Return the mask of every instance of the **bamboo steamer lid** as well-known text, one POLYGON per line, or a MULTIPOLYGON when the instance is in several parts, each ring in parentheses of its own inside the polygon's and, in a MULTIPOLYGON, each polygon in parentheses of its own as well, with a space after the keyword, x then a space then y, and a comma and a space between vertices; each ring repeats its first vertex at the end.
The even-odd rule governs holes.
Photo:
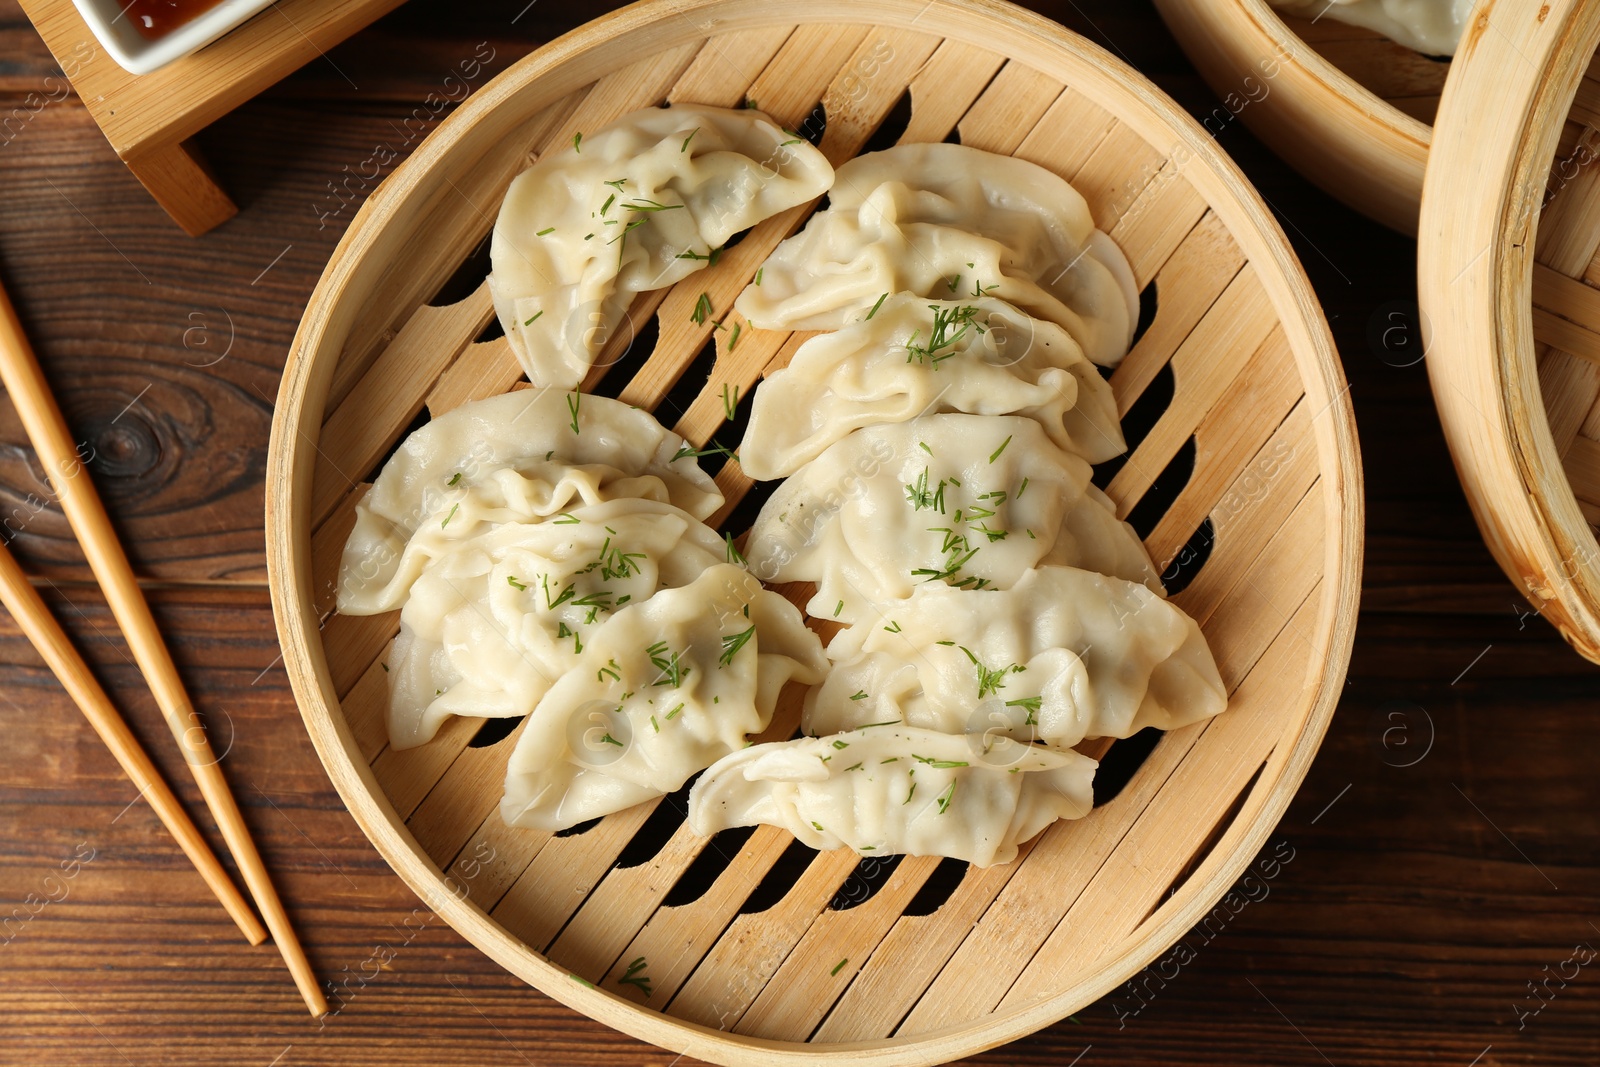
POLYGON ((1600 168, 1600 84, 1590 72, 1600 33, 1600 5, 1572 0, 1543 3, 1483 3, 1465 34, 1440 107, 1420 218, 1419 289, 1429 373, 1443 427, 1475 517, 1494 556, 1524 596, 1586 657, 1600 663, 1600 445, 1600 168))

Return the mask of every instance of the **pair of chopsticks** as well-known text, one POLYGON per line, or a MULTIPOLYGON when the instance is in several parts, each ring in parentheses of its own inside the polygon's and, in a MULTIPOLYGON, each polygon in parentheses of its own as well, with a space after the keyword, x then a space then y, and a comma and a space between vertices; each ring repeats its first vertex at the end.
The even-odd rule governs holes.
POLYGON ((258 920, 9 551, 0 543, 0 598, 248 940, 258 946, 270 933, 310 1011, 319 1018, 330 1010, 205 734, 132 570, 4 287, 0 284, 0 380, 8 392, 94 574, 233 857, 267 927, 258 920))

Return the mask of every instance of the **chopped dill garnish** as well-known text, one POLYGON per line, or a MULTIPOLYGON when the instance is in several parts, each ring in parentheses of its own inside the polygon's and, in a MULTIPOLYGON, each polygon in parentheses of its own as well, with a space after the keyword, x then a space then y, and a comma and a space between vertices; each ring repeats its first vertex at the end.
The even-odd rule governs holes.
POLYGON ((838 962, 830 972, 830 976, 836 976, 842 968, 844 968, 849 962, 848 958, 845 958, 838 962))
POLYGON ((1016 494, 1016 499, 1020 500, 1021 496, 1025 491, 1029 482, 1029 479, 1025 477, 1020 485, 1016 494))
POLYGON ((699 297, 691 314, 691 321, 697 325, 703 325, 715 311, 708 293, 703 292, 699 297))
POLYGON ((568 513, 562 513, 556 519, 552 520, 552 525, 560 525, 581 524, 582 520, 568 513))
POLYGON ((1004 688, 1004 679, 1007 674, 1020 673, 1023 669, 1019 664, 1010 664, 996 670, 989 669, 980 661, 972 651, 964 646, 959 646, 976 668, 978 684, 978 700, 992 693, 997 694, 1000 689, 1004 688))
POLYGON ((651 985, 651 979, 642 973, 647 967, 646 959, 643 955, 630 962, 624 975, 618 979, 619 985, 632 985, 642 991, 648 999, 652 994, 651 985))
POLYGON ((662 673, 650 685, 655 686, 669 686, 675 688, 680 686, 683 678, 690 673, 690 669, 680 663, 681 653, 674 651, 669 653, 667 642, 663 640, 649 647, 646 652, 652 663, 662 673))
POLYGON ((575 133, 573 141, 573 145, 575 152, 581 153, 581 144, 583 137, 582 131, 575 133))
POLYGON ((1024 725, 1037 725, 1036 717, 1041 708, 1042 696, 1034 696, 1005 702, 1005 707, 1023 707, 1027 713, 1024 725))
POLYGON ((838 601, 833 617, 836 618, 841 614, 844 604, 842 599, 838 601))
POLYGON ((680 702, 672 709, 666 713, 665 718, 669 722, 685 709, 685 704, 680 702))
POLYGON ((702 255, 691 250, 678 254, 675 259, 704 262, 711 266, 715 266, 724 250, 723 248, 708 249, 708 253, 702 255))
POLYGON ((853 701, 859 701, 868 698, 869 694, 864 690, 859 690, 849 698, 853 701))
POLYGON ((936 769, 946 769, 966 767, 971 765, 965 761, 940 760, 928 757, 912 754, 912 758, 918 762, 932 767, 936 769))
POLYGON ((519 591, 526 591, 528 586, 517 579, 516 577, 507 575, 507 580, 508 584, 519 591))
POLYGON ((990 456, 988 461, 992 464, 996 461, 1009 445, 1012 440, 1014 435, 1009 435, 990 456))
POLYGON ((731 532, 725 533, 726 553, 727 562, 731 564, 743 565, 747 562, 745 557, 741 554, 734 542, 731 532))
POLYGON ((604 182, 603 184, 613 188, 621 192, 629 179, 624 178, 616 180, 604 182))
POLYGON ((540 318, 545 313, 542 309, 529 318, 523 321, 523 326, 529 326, 540 318))
POLYGON ((700 127, 696 127, 684 140, 680 149, 680 153, 686 153, 691 143, 700 130, 700 127))
POLYGON ((459 502, 452 506, 450 511, 441 523, 441 529, 445 528, 459 510, 459 502))
POLYGON ((738 455, 727 447, 719 445, 714 441, 704 449, 696 449, 688 445, 681 447, 673 458, 673 462, 684 458, 697 459, 704 456, 720 454, 736 460, 738 455))
POLYGON ((728 347, 730 353, 734 351, 740 339, 742 328, 742 323, 735 322, 728 347))
POLYGON ((941 479, 935 491, 929 489, 929 469, 925 467, 917 482, 906 484, 908 501, 912 504, 915 510, 933 509, 942 514, 945 512, 944 495, 946 481, 941 479))
POLYGON ((889 293, 885 292, 880 296, 867 316, 867 320, 872 320, 886 301, 889 293))
POLYGON ((461 482, 463 475, 460 471, 454 473, 451 479, 447 482, 447 486, 453 487, 461 482))
POLYGON ((613 658, 608 660, 608 664, 597 671, 597 681, 603 681, 608 674, 614 681, 620 681, 620 667, 613 658))
POLYGON ((883 630, 892 634, 900 633, 902 629, 898 623, 892 620, 891 619, 890 625, 883 627, 883 630))
POLYGON ((579 414, 581 403, 581 393, 573 392, 568 395, 567 402, 571 418, 571 429, 574 434, 580 434, 579 414))
POLYGON ((914 332, 912 336, 904 345, 908 353, 907 362, 923 362, 936 368, 943 361, 955 355, 955 346, 964 339, 974 327, 974 319, 978 311, 976 307, 964 306, 951 309, 929 304, 929 308, 934 312, 934 318, 928 342, 919 344, 920 330, 914 332))
POLYGON ((756 634, 756 627, 753 625, 747 629, 733 635, 726 635, 721 638, 723 650, 719 658, 719 666, 725 666, 731 665, 735 656, 750 640, 756 634))
POLYGON ((650 199, 641 198, 633 200, 624 206, 629 210, 637 212, 658 212, 682 209, 685 205, 681 204, 673 205, 666 205, 650 199))
POLYGON ((549 227, 544 230, 538 232, 536 236, 543 237, 555 232, 556 227, 549 227))
POLYGON ((736 416, 736 410, 739 399, 739 388, 737 384, 731 383, 725 383, 722 388, 722 397, 727 421, 733 421, 736 416))
POLYGON ((835 739, 832 743, 832 747, 837 750, 841 750, 848 747, 850 743, 835 739))
POLYGON ((553 611, 557 607, 570 600, 576 596, 575 586, 571 583, 555 597, 551 598, 548 575, 541 577, 542 588, 547 602, 547 610, 553 611))
POLYGON ((764 273, 764 266, 759 268, 755 275, 754 284, 758 287, 762 285, 764 273))
POLYGON ((951 781, 944 793, 938 798, 939 814, 946 813, 952 801, 956 785, 956 781, 951 781))

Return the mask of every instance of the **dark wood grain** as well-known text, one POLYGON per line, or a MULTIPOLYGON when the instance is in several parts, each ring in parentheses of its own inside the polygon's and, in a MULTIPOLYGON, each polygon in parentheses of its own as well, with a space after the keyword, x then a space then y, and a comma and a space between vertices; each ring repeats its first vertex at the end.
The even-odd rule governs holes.
MULTIPOLYGON (((201 139, 242 214, 201 241, 184 239, 120 165, 73 99, 47 103, 0 150, 0 265, 75 428, 97 455, 91 467, 140 569, 242 804, 311 954, 342 1010, 323 1024, 308 1023, 273 951, 246 947, 175 848, 7 619, 0 626, 0 923, 32 895, 67 895, 0 933, 0 1064, 671 1064, 673 1058, 587 1021, 510 978, 426 911, 374 852, 334 794, 303 731, 281 670, 262 578, 262 478, 269 417, 285 350, 321 267, 373 180, 360 172, 378 142, 404 147, 404 120, 481 41, 495 51, 494 70, 608 4, 416 0, 209 130, 201 139)), ((1366 459, 1370 517, 1365 601, 1347 695, 1302 791, 1273 838, 1295 857, 1226 928, 1187 935, 1194 956, 1171 981, 1149 978, 1037 1036, 973 1060, 990 1064, 1307 1064, 1590 1065, 1600 1060, 1600 965, 1531 991, 1585 943, 1600 948, 1600 670, 1580 661, 1517 595, 1483 550, 1449 464, 1422 369, 1382 333, 1414 297, 1414 245, 1351 215, 1289 172, 1236 125, 1220 136, 1280 214, 1328 310, 1349 375, 1366 459)), ((16 548, 194 812, 198 799, 45 488, 9 407, 0 403, 0 524, 11 514, 16 548)), ((1122 54, 1198 114, 1215 104, 1143 1, 1038 0, 1032 5, 1122 54)), ((55 67, 11 0, 0 0, 0 115, 48 91, 55 67)))

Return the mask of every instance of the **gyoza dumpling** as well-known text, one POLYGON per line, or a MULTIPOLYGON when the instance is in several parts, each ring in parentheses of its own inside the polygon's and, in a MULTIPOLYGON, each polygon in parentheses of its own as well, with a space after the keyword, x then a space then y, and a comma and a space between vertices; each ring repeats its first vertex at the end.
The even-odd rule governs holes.
POLYGON ((808 846, 821 850, 851 848, 863 855, 911 854, 953 857, 983 867, 1013 860, 1017 847, 1060 818, 1083 818, 1091 809, 1095 761, 1075 752, 1021 744, 1006 737, 972 738, 904 727, 876 727, 838 735, 763 744, 732 753, 709 768, 690 792, 688 823, 695 833, 707 836, 731 827, 764 824, 782 827, 808 846))
POLYGON ((1073 339, 1055 324, 1031 318, 1000 300, 933 301, 908 294, 890 296, 870 318, 810 339, 799 348, 788 366, 769 375, 755 395, 750 423, 739 451, 744 472, 761 481, 789 476, 847 433, 867 425, 905 421, 920 415, 952 411, 980 415, 1020 414, 1038 421, 1055 444, 1096 464, 1121 454, 1126 448, 1112 391, 1073 339))
POLYGON ((449 546, 417 578, 401 614, 401 628, 388 658, 390 697, 388 723, 391 745, 399 750, 428 742, 448 716, 510 717, 528 714, 563 673, 573 666, 614 611, 652 596, 659 588, 687 585, 726 557, 726 546, 716 533, 673 505, 642 499, 626 498, 575 509, 545 523, 506 523, 449 546))
POLYGON ((509 762, 501 816, 507 824, 557 831, 676 790, 697 772, 745 745, 747 737, 768 727, 782 687, 791 681, 809 685, 820 681, 827 666, 820 643, 788 600, 762 587, 744 568, 719 563, 688 586, 662 590, 646 601, 619 610, 591 637, 576 665, 552 687, 532 714, 509 762))
POLYGON ((1308 19, 1327 17, 1380 32, 1407 47, 1432 56, 1454 55, 1477 0, 1271 0, 1271 5, 1308 19))
POLYGON ((925 298, 953 299, 992 296, 1066 328, 1094 363, 1114 367, 1127 352, 1138 320, 1138 295, 1131 270, 1116 243, 1097 231, 1082 197, 1058 176, 1025 161, 955 145, 907 145, 861 157, 840 168, 827 211, 816 214, 802 232, 779 246, 765 265, 762 284, 746 288, 735 307, 759 329, 831 330, 861 318, 883 294, 907 291, 925 298))
POLYGON ((666 287, 705 267, 730 238, 769 217, 822 195, 833 182, 833 168, 819 151, 760 112, 685 104, 630 113, 604 129, 580 134, 573 144, 545 156, 513 181, 502 204, 493 235, 489 285, 508 340, 534 386, 577 387, 637 293, 666 287))
POLYGON ((942 585, 923 586, 894 611, 896 633, 869 624, 842 629, 826 650, 834 665, 825 683, 807 695, 804 728, 808 734, 838 734, 868 723, 899 720, 906 725, 949 733, 1002 734, 1027 743, 1038 739, 1066 749, 1089 737, 1128 737, 1148 726, 1170 731, 1225 711, 1228 696, 1204 637, 1190 616, 1141 585, 1074 568, 1047 566, 1027 574, 1009 591, 967 591, 942 585))
POLYGON ((548 390, 522 390, 463 405, 435 419, 405 439, 357 507, 357 521, 344 549, 339 577, 338 611, 355 616, 399 609, 424 566, 452 544, 498 523, 535 521, 581 506, 627 496, 673 503, 700 520, 712 515, 724 501, 721 493, 688 452, 684 440, 662 427, 652 415, 608 398, 548 390))
POLYGON ((1160 587, 1137 535, 1090 493, 1090 465, 1051 443, 1037 422, 1022 417, 942 414, 855 430, 783 483, 760 511, 745 549, 753 572, 768 582, 818 582, 818 592, 807 607, 811 614, 848 623, 893 624, 894 605, 928 582, 975 588, 1009 588, 1032 568, 1048 562, 1087 567, 1160 587))

